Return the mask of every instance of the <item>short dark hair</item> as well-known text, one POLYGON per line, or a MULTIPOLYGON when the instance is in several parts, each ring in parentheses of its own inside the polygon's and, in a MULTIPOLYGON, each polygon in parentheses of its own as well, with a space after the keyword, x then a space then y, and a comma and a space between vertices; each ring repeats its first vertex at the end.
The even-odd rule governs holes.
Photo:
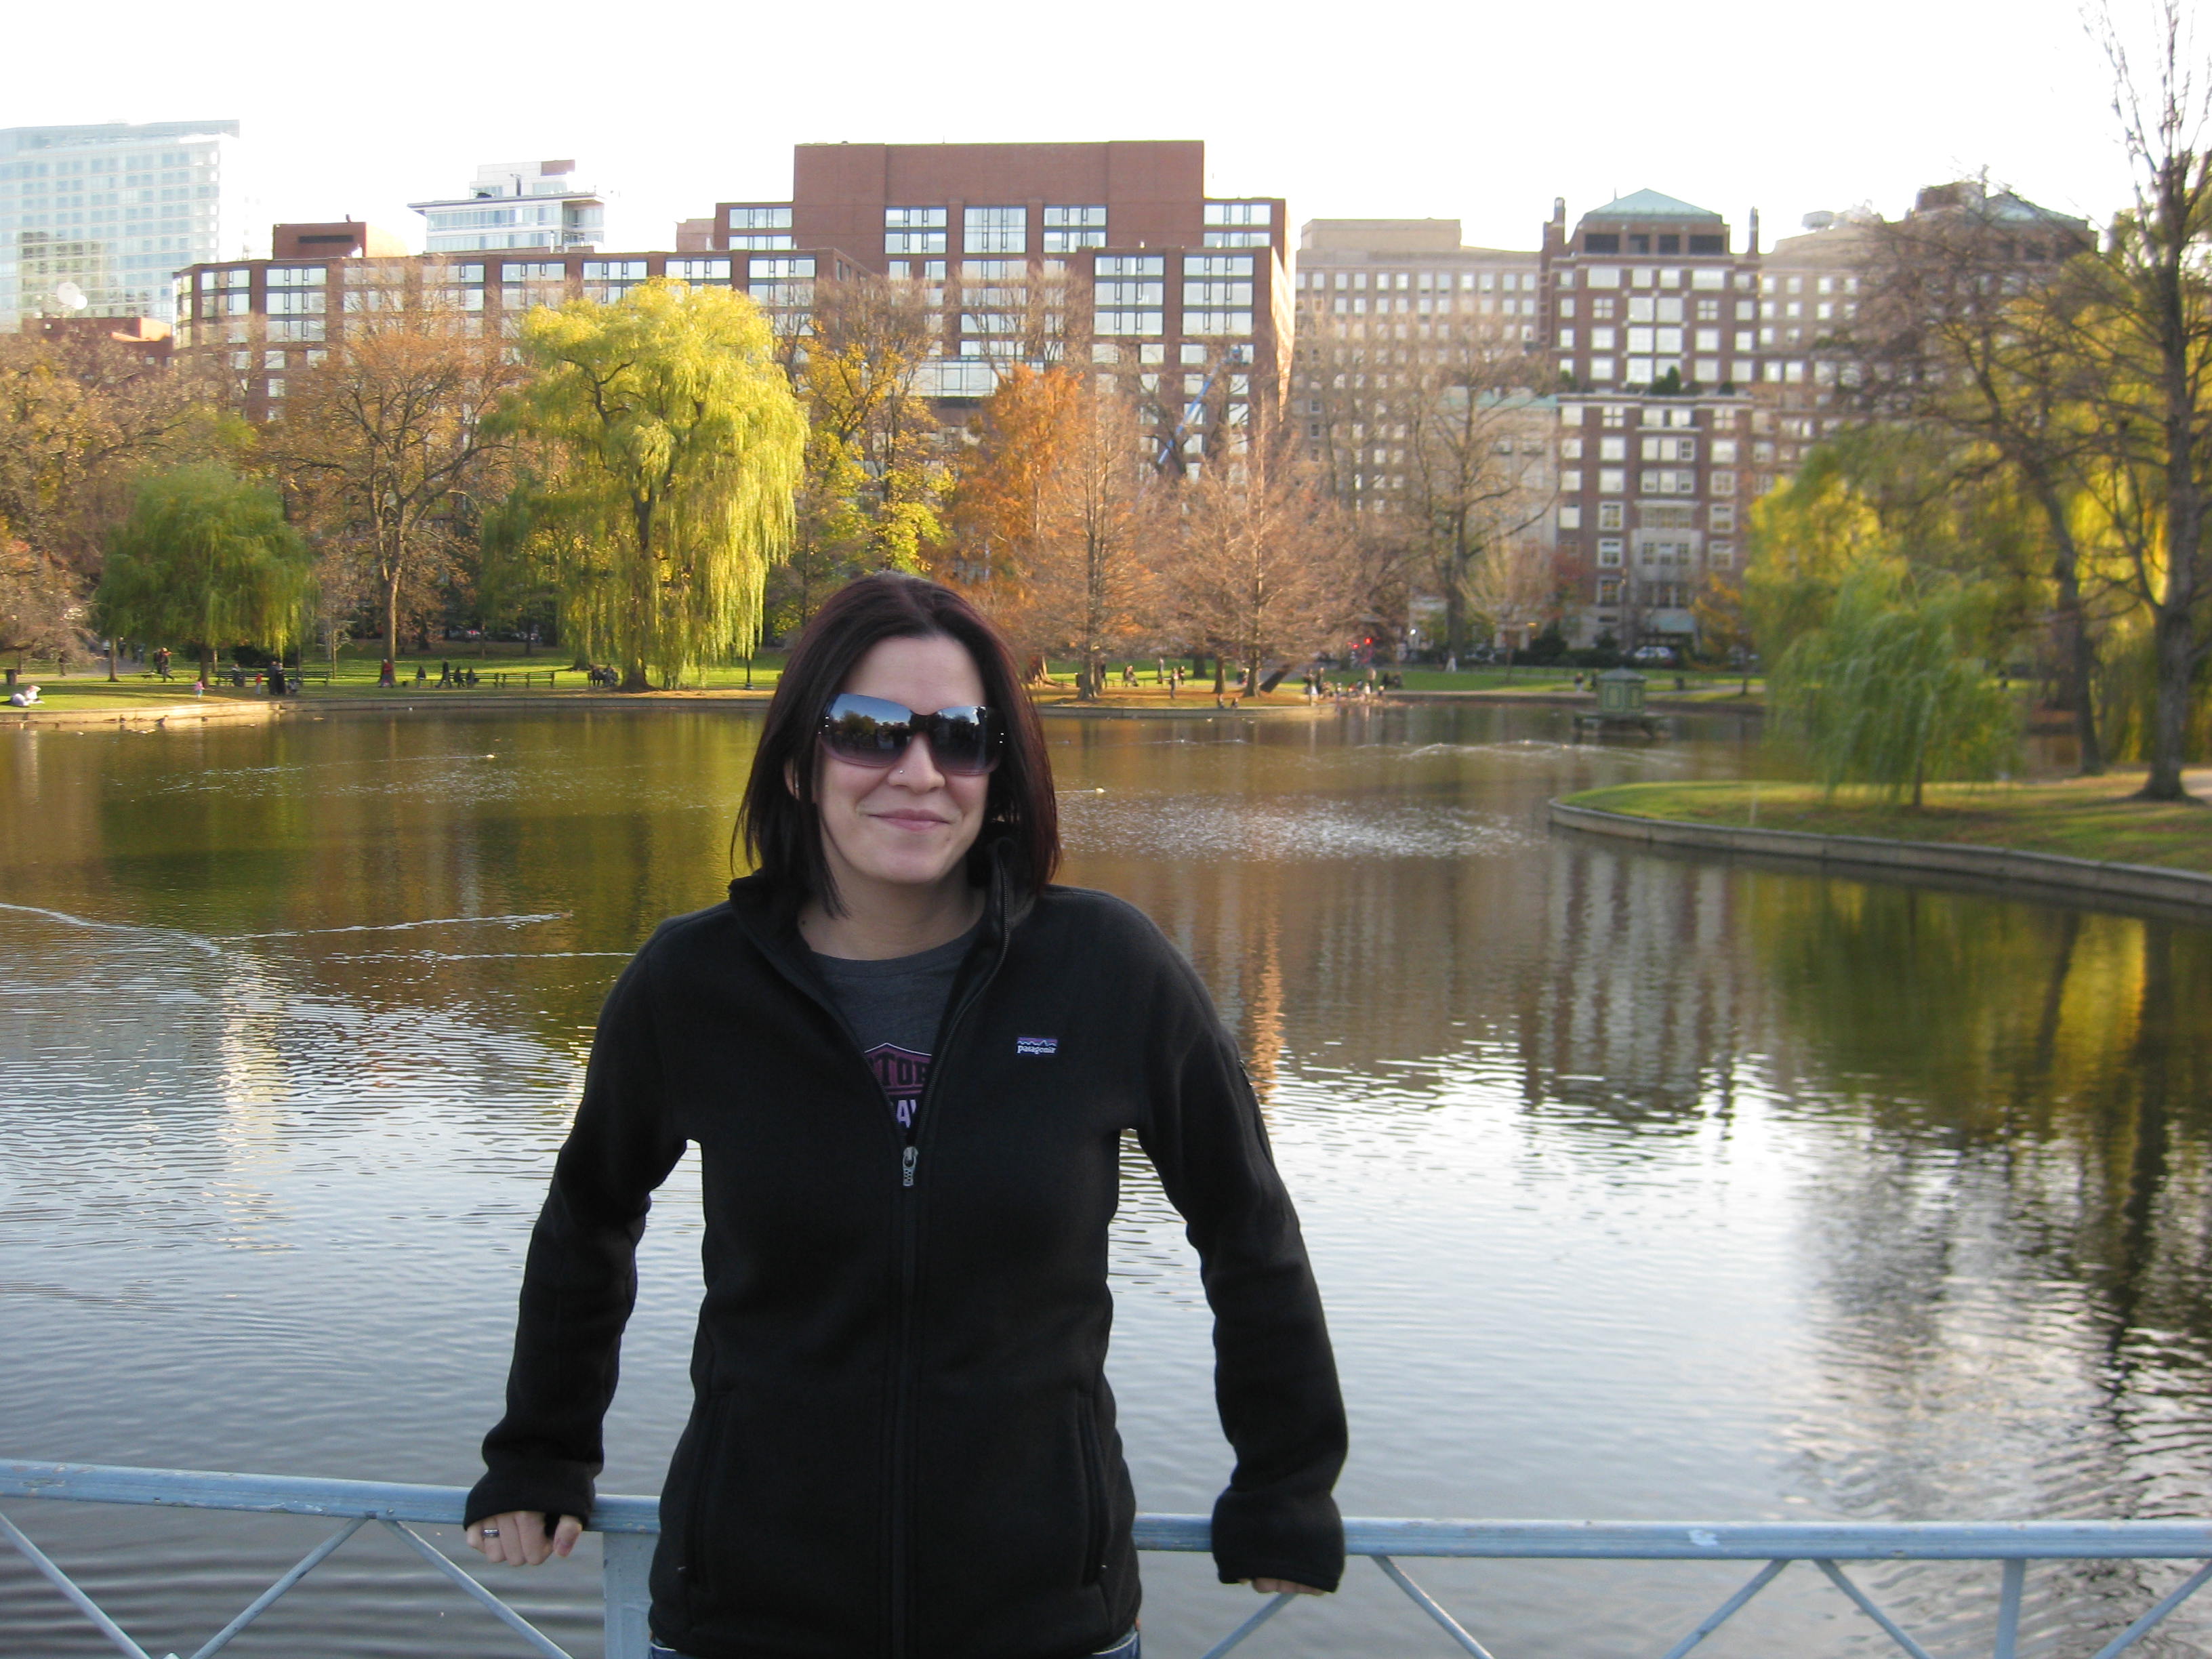
POLYGON ((990 775, 984 828, 969 855, 970 878, 980 876, 986 840, 1000 840, 1016 889, 1032 894, 1052 878, 1060 857, 1056 798, 1040 720, 1023 686, 1012 649, 994 624, 957 592, 921 578, 887 572, 860 576, 833 595, 805 628, 793 647, 771 700, 737 823, 747 855, 770 881, 818 899, 834 911, 841 907, 824 854, 814 787, 819 731, 824 714, 866 654, 885 639, 945 636, 960 644, 974 661, 983 685, 985 703, 1001 716, 1006 736, 1000 763, 990 775))

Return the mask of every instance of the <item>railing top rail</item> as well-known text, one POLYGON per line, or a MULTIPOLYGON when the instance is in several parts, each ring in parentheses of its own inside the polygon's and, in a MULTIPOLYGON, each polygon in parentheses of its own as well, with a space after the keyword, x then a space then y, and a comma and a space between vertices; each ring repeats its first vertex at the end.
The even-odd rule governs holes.
MULTIPOLYGON (((362 1516, 421 1524, 459 1525, 468 1491, 459 1486, 0 1459, 0 1498, 21 1497, 334 1517, 362 1516)), ((657 1533, 658 1499, 649 1497, 603 1496, 597 1500, 592 1524, 601 1532, 657 1533)))
MULTIPOLYGON (((1769 1560, 2149 1559, 2212 1559, 2212 1520, 2057 1521, 2003 1522, 1743 1522, 1453 1520, 1351 1517, 1346 1522, 1347 1549, 1354 1555, 1460 1558, 1769 1560)), ((458 1525, 462 1518, 465 1487, 0 1459, 0 1496, 343 1517, 359 1516, 422 1524, 458 1525)), ((1209 1547, 1210 1527, 1204 1516, 1146 1514, 1136 1522, 1136 1544, 1144 1551, 1203 1552, 1209 1547)), ((596 1502, 593 1527, 606 1533, 650 1534, 658 1531, 658 1500, 649 1496, 601 1496, 596 1502)))

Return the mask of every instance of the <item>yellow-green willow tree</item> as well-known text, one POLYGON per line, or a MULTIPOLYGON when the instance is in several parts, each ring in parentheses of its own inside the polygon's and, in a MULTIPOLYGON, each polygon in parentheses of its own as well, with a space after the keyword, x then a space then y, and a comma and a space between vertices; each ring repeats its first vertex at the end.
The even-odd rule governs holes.
POLYGON ((524 552, 557 596, 565 636, 580 654, 615 663, 625 691, 678 684, 705 664, 750 654, 757 641, 766 571, 789 547, 807 429, 765 319, 750 300, 732 292, 653 280, 611 305, 584 299, 528 313, 517 342, 529 378, 504 416, 525 441, 527 477, 498 516, 493 542, 524 552))
POLYGON ((286 520, 276 492, 210 462, 147 477, 137 484, 129 518, 109 539, 96 610, 103 629, 155 643, 173 641, 195 649, 205 676, 222 647, 248 645, 280 650, 298 642, 313 581, 307 544, 286 520))

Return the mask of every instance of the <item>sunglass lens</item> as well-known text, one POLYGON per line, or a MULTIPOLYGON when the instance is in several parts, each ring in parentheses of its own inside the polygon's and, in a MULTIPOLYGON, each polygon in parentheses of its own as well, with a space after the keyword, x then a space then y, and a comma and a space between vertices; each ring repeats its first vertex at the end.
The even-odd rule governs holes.
POLYGON ((823 722, 823 741, 832 752, 857 763, 884 765, 894 762, 903 750, 912 733, 908 710, 886 701, 847 695, 835 700, 823 722))
POLYGON ((901 704, 848 692, 834 700, 824 717, 821 740, 829 751, 850 763, 878 768, 896 763, 918 727, 927 734, 933 759, 944 771, 958 775, 975 775, 992 770, 998 762, 1001 738, 996 718, 987 707, 976 706, 948 708, 919 717, 901 704))
POLYGON ((962 775, 973 775, 988 769, 991 758, 986 710, 978 708, 940 710, 933 738, 933 746, 939 763, 945 770, 962 775))

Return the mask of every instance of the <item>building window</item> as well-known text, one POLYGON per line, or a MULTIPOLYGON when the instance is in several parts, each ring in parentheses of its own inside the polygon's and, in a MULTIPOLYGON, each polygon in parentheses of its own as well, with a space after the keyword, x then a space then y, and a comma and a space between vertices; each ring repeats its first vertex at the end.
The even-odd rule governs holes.
MULTIPOLYGON (((1600 538, 1598 544, 1597 564, 1602 568, 1621 568, 1624 564, 1624 541, 1619 537, 1600 538)), ((1617 524, 1612 527, 1619 528, 1617 524)))
POLYGON ((1598 475, 1598 487, 1601 494, 1612 495, 1624 494, 1626 490, 1626 473, 1624 469, 1601 469, 1598 475))
POLYGON ((1715 541, 1709 545, 1708 562, 1711 568, 1723 569, 1732 568, 1735 558, 1735 550, 1732 542, 1715 541))
MULTIPOLYGON (((812 278, 816 274, 816 260, 812 258, 769 258, 754 257, 748 260, 748 275, 752 281, 812 278)), ((594 274, 592 266, 587 264, 585 273, 587 278, 594 274)))
MULTIPOLYGON (((1186 255, 1182 267, 1186 276, 1237 276, 1249 277, 1253 274, 1254 260, 1251 255, 1186 255)), ((1249 283, 1246 297, 1249 303, 1249 283)))
POLYGON ((1565 469, 1559 474, 1559 489, 1562 494, 1579 493, 1582 488, 1582 471, 1578 469, 1565 469))
POLYGON ((1625 514, 1624 503, 1618 501, 1601 501, 1598 507, 1598 528, 1601 531, 1618 531, 1623 529, 1625 514))
POLYGON ((746 230, 788 230, 792 225, 792 208, 787 204, 772 206, 732 207, 728 211, 727 226, 732 231, 746 230))
POLYGON ((884 211, 884 251, 886 254, 943 253, 946 251, 946 210, 942 207, 887 207, 884 211))
POLYGON ((1158 281, 1124 280, 1107 280, 1094 284, 1094 304, 1102 308, 1136 306, 1158 307, 1164 304, 1165 283, 1158 281))
POLYGON ((1047 205, 1043 210, 1043 252, 1049 253, 1071 252, 1081 249, 1103 247, 1106 244, 1107 209, 1103 205, 1047 205))
POLYGON ((688 281, 727 280, 731 271, 731 262, 726 258, 672 258, 665 262, 665 273, 669 277, 688 281))
POLYGON ((1026 209, 1019 206, 968 207, 964 211, 963 247, 969 253, 1020 253, 1026 251, 1026 209))
POLYGON ((1094 275, 1099 278, 1124 276, 1164 276, 1165 257, 1156 255, 1109 255, 1099 257, 1094 263, 1094 275))
POLYGON ((1158 310, 1100 309, 1095 312, 1094 332, 1102 336, 1159 336, 1164 334, 1164 313, 1158 310))
POLYGON ((1579 503, 1562 503, 1559 510, 1559 526, 1561 530, 1577 530, 1582 526, 1582 509, 1579 503))
MULTIPOLYGON (((1273 204, 1266 201, 1224 202, 1207 202, 1205 206, 1204 223, 1208 228, 1271 228, 1273 224, 1273 204)), ((1206 246, 1218 246, 1209 241, 1206 246)))
POLYGON ((1187 311, 1183 313, 1182 331, 1189 336, 1228 336, 1248 337, 1253 333, 1252 313, 1249 311, 1187 311))

